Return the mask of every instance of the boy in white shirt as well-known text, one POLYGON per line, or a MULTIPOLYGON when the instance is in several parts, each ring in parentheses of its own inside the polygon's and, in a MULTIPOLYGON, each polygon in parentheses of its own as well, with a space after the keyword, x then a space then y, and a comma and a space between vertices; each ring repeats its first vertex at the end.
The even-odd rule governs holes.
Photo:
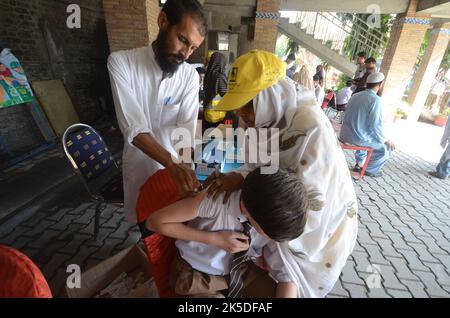
POLYGON ((325 93, 320 83, 320 78, 316 75, 313 76, 313 82, 314 82, 316 101, 321 108, 325 97, 325 93))
POLYGON ((206 191, 195 197, 179 201, 154 213, 147 219, 146 224, 148 229, 176 239, 176 243, 179 253, 171 272, 170 283, 173 290, 179 295, 190 296, 227 297, 297 297, 297 287, 290 278, 279 254, 276 242, 286 242, 299 237, 302 233, 306 222, 307 200, 306 190, 296 176, 281 170, 274 174, 261 174, 260 167, 249 174, 245 180, 241 191, 234 192, 226 204, 219 200, 208 199, 206 191), (236 288, 236 268, 232 260, 237 256, 249 261, 241 263, 239 270, 242 274, 242 285, 236 288), (243 233, 246 223, 250 223, 253 227, 247 235, 243 233), (268 274, 255 264, 268 268, 268 274), (235 293, 240 287, 243 293, 235 293), (183 222, 189 222, 186 226, 183 222))
POLYGON ((346 83, 346 87, 343 88, 338 91, 336 97, 336 106, 338 111, 345 111, 347 103, 352 95, 353 92, 351 88, 352 86, 352 80, 348 80, 346 83))

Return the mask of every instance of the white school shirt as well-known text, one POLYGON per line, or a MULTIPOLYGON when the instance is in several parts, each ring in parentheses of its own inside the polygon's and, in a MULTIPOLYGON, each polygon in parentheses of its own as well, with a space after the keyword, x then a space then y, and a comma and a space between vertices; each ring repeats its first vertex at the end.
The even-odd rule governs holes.
POLYGON ((315 89, 315 92, 316 100, 318 103, 321 108, 325 97, 325 93, 323 89, 319 84, 315 89))
MULTIPOLYGON (((214 231, 221 231, 225 230, 239 232, 243 232, 242 222, 248 221, 241 212, 239 204, 241 195, 241 191, 237 191, 232 193, 227 204, 222 204, 224 193, 215 201, 207 197, 201 203, 198 210, 198 217, 188 223, 190 227, 209 232, 214 231)), ((233 254, 213 246, 194 241, 177 240, 175 244, 179 251, 181 257, 192 266, 195 270, 211 275, 229 275, 233 254)), ((246 254, 255 261, 261 256, 263 256, 268 267, 269 273, 277 282, 289 282, 290 278, 284 266, 275 242, 261 235, 252 227, 250 231, 251 239, 251 245, 246 254)))
POLYGON ((124 137, 123 166, 124 192, 124 205, 126 218, 132 222, 137 220, 135 210, 140 188, 151 175, 164 167, 149 157, 132 144, 135 137, 142 133, 148 133, 153 136, 160 145, 172 154, 178 156, 173 146, 177 143, 171 140, 171 132, 179 127, 187 128, 190 134, 192 146, 194 141, 199 105, 198 99, 199 83, 199 75, 191 65, 184 62, 172 76, 163 78, 163 73, 156 61, 152 46, 112 53, 108 60, 108 67, 110 74, 113 95, 118 123, 124 137))
POLYGON ((338 91, 338 92, 336 95, 336 104, 338 105, 342 105, 347 104, 349 100, 352 95, 353 91, 352 91, 351 87, 345 87, 338 91))

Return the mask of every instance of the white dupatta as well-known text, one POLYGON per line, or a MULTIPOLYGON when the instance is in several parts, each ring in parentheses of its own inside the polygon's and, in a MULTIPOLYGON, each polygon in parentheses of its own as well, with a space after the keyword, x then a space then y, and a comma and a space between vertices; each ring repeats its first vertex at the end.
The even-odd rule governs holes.
MULTIPOLYGON (((308 191, 309 207, 305 229, 300 237, 289 242, 277 244, 278 250, 292 280, 297 285, 299 297, 324 297, 330 292, 338 279, 348 257, 352 251, 356 241, 358 224, 357 217, 357 200, 345 157, 330 122, 316 102, 311 92, 303 92, 301 96, 296 95, 295 86, 290 81, 282 80, 273 86, 260 92, 254 100, 256 128, 279 128, 279 135, 272 135, 271 138, 279 138, 279 167, 293 171, 305 185, 308 191)), ((259 164, 246 164, 238 170, 244 177, 259 164)))

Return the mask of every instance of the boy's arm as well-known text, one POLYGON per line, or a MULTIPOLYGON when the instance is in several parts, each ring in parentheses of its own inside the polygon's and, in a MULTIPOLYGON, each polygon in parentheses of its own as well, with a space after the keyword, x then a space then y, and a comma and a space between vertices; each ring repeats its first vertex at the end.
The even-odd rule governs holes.
POLYGON ((297 287, 294 283, 290 282, 281 282, 277 284, 276 293, 276 298, 297 298, 298 296, 297 291, 297 287))
POLYGON ((206 232, 192 228, 183 224, 185 222, 195 219, 198 215, 198 209, 202 201, 207 194, 203 192, 194 197, 178 201, 173 204, 159 210, 148 217, 146 221, 146 226, 149 230, 160 233, 169 237, 189 241, 197 241, 205 244, 209 244, 209 232, 206 232))
POLYGON ((150 230, 172 238, 188 241, 195 241, 209 245, 212 245, 225 250, 229 252, 234 253, 248 249, 248 239, 246 235, 242 233, 228 231, 212 232, 204 231, 193 228, 182 223, 198 218, 198 213, 201 202, 206 198, 208 192, 204 191, 194 197, 178 201, 171 205, 157 211, 147 218, 146 223, 146 227, 150 230))

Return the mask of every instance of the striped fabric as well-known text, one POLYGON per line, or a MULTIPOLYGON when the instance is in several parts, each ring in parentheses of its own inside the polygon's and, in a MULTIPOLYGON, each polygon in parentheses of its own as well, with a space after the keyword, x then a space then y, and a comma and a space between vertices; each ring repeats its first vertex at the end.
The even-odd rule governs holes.
POLYGON ((45 278, 39 269, 27 256, 12 248, 6 246, 0 245, 0 298, 52 298, 52 294, 45 278))
MULTIPOLYGON (((235 254, 231 264, 230 276, 230 280, 228 292, 228 298, 241 298, 244 286, 243 277, 246 268, 245 263, 252 259, 247 255, 247 251, 243 251, 235 254)), ((249 222, 242 223, 244 229, 244 233, 249 239, 249 246, 251 243, 251 237, 250 232, 251 226, 249 222)))

